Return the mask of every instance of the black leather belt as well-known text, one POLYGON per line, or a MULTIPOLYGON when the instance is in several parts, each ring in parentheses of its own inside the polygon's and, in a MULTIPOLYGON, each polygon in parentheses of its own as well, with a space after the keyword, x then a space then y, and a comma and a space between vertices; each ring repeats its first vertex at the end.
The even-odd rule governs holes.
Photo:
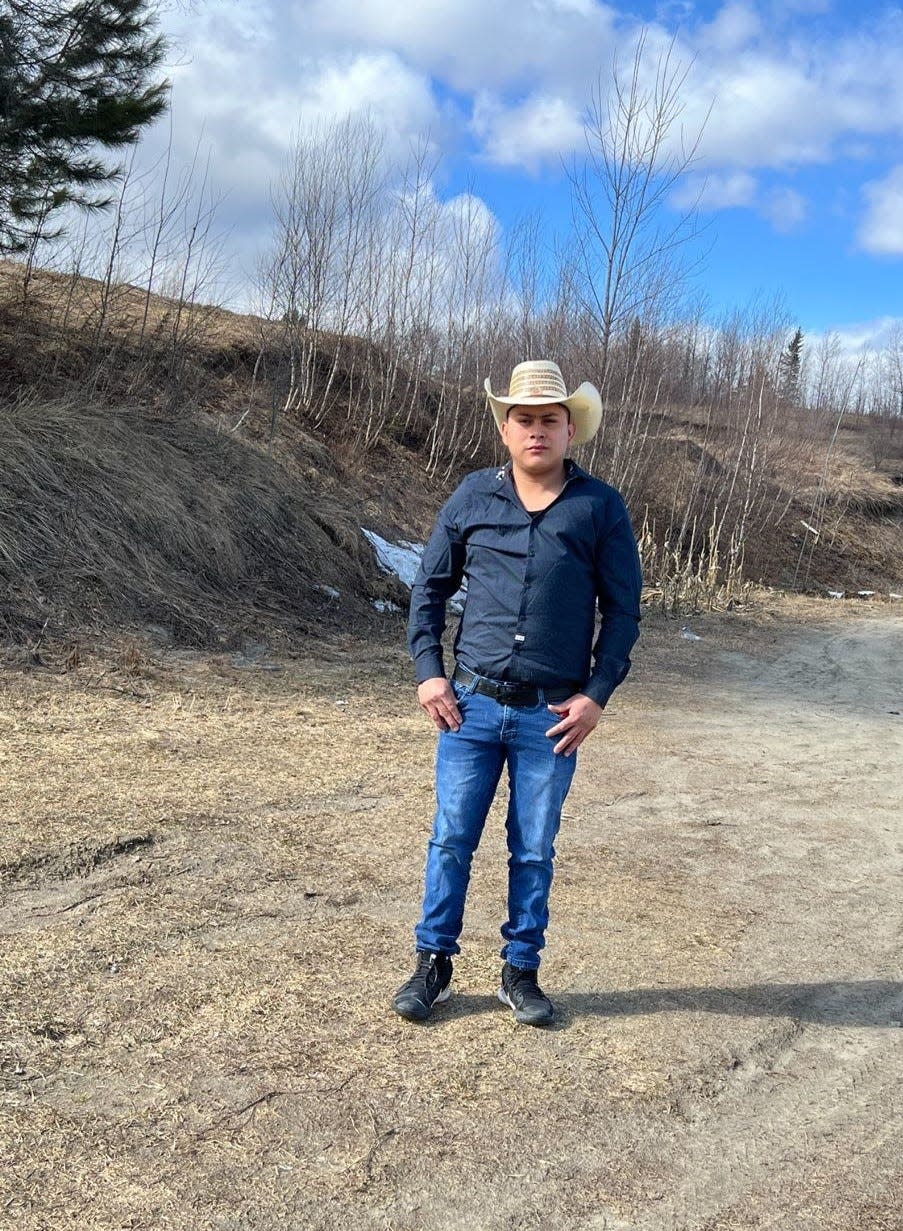
POLYGON ((453 678, 472 691, 488 696, 502 704, 524 707, 535 706, 540 703, 540 689, 546 702, 560 703, 579 690, 579 685, 567 686, 536 686, 524 683, 493 680, 476 674, 459 664, 455 667, 453 678))

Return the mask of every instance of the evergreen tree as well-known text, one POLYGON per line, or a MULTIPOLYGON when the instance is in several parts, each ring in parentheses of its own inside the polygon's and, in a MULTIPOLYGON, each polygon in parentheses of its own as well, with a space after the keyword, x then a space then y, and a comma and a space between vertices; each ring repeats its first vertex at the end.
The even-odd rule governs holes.
POLYGON ((804 342, 804 336, 801 329, 797 328, 781 355, 779 363, 779 373, 780 393, 788 401, 795 404, 800 400, 800 381, 802 354, 804 342))
POLYGON ((51 216, 70 202, 89 209, 101 209, 110 203, 97 189, 116 178, 121 168, 103 163, 99 149, 120 149, 136 142, 142 128, 161 114, 167 106, 168 83, 157 76, 166 49, 146 0, 4 0, 0 6, 0 253, 24 251, 36 236, 49 237, 51 216))

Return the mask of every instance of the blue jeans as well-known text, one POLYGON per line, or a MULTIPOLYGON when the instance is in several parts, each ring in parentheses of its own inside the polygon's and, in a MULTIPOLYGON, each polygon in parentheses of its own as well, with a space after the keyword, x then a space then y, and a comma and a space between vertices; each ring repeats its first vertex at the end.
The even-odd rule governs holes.
POLYGON ((554 842, 560 823, 562 808, 574 774, 577 754, 566 756, 552 752, 555 742, 544 734, 558 721, 540 692, 540 703, 532 707, 510 707, 453 680, 452 685, 463 720, 459 730, 439 733, 436 760, 437 810, 427 852, 423 914, 415 930, 416 948, 450 954, 457 953, 472 860, 506 760, 510 790, 506 827, 508 850, 508 919, 501 930, 505 943, 500 955, 514 966, 538 969, 548 918, 548 899, 553 875, 554 842))

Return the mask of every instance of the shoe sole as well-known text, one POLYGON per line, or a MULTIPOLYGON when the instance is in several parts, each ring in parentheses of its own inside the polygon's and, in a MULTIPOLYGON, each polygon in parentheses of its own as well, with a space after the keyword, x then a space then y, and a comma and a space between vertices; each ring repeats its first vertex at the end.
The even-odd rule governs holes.
POLYGON ((426 1013, 410 1013, 399 1007, 393 1000, 392 1007, 395 1012, 406 1020, 417 1022, 428 1020, 433 1008, 438 1004, 442 1003, 448 1000, 452 993, 450 986, 446 986, 438 995, 431 1006, 427 1009, 426 1013))
POLYGON ((512 1010, 515 1018, 519 1023, 539 1027, 550 1025, 554 1022, 554 1012, 551 1016, 538 1020, 524 1015, 515 1006, 505 991, 503 986, 500 986, 497 994, 498 998, 501 1002, 512 1010))

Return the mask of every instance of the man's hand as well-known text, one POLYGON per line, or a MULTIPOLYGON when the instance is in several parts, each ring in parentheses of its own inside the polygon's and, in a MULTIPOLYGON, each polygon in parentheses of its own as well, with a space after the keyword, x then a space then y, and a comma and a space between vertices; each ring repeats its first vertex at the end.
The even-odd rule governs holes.
POLYGON ((457 731, 463 722, 450 681, 441 675, 424 681, 418 687, 418 700, 421 707, 430 717, 439 731, 457 731))
POLYGON ((602 713, 602 708, 589 697, 579 692, 559 704, 549 704, 547 708, 562 719, 545 733, 548 738, 562 737, 552 750, 557 754, 572 755, 583 741, 597 725, 602 713))

